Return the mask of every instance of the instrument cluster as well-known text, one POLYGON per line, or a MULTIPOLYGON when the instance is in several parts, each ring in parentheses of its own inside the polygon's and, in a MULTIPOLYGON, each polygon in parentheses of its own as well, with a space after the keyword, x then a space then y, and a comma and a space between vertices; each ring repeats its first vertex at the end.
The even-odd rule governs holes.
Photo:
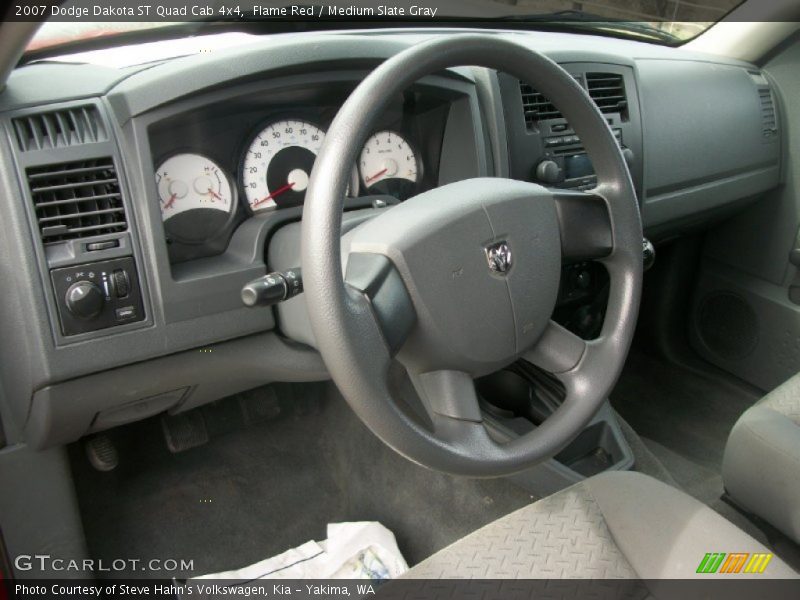
MULTIPOLYGON (((182 150, 163 157, 158 162, 155 173, 162 219, 168 241, 183 244, 203 244, 220 236, 230 225, 239 204, 247 216, 302 205, 313 166, 327 133, 323 127, 304 117, 289 117, 270 120, 257 126, 248 136, 238 162, 238 172, 229 172, 218 162, 200 151, 182 150)), ((347 197, 390 195, 401 201, 420 192, 422 164, 419 151, 407 136, 393 129, 381 129, 368 138, 353 169, 347 191, 347 197)))

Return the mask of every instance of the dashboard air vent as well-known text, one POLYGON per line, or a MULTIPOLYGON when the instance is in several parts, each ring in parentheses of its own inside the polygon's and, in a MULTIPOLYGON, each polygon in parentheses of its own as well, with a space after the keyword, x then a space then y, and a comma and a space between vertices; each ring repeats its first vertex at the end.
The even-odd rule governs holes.
POLYGON ((621 113, 624 117, 627 113, 627 101, 623 77, 621 74, 611 73, 601 73, 593 72, 586 74, 587 91, 602 113, 606 114, 611 113, 621 113))
POLYGON ((534 129, 535 123, 542 120, 560 118, 562 117, 560 111, 542 94, 526 83, 520 82, 520 88, 525 121, 528 129, 534 129))
POLYGON ((13 119, 13 125, 19 147, 23 151, 62 148, 89 143, 106 141, 108 136, 96 106, 84 106, 74 108, 30 115, 13 119))
POLYGON ((769 138, 774 136, 778 133, 776 112, 773 97, 770 89, 765 87, 758 90, 761 113, 762 127, 762 137, 769 138))
POLYGON ((41 236, 44 243, 48 243, 124 231, 127 227, 125 211, 115 167, 111 158, 89 160, 29 168, 26 173, 41 236))

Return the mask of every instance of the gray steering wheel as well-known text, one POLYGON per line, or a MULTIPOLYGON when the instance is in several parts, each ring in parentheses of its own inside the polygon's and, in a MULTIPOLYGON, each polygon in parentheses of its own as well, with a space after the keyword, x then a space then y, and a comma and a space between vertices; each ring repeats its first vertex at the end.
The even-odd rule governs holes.
POLYGON ((384 62, 365 78, 342 106, 329 129, 311 176, 302 219, 302 265, 309 318, 319 349, 332 379, 360 419, 385 443, 409 459, 436 470, 468 476, 498 476, 520 471, 556 454, 580 432, 606 399, 622 368, 634 332, 642 280, 642 228, 634 189, 625 161, 609 127, 589 96, 565 70, 539 53, 498 36, 460 35, 415 45, 384 62), (342 200, 359 151, 388 102, 420 78, 459 65, 475 65, 506 72, 534 86, 557 105, 581 139, 597 174, 598 186, 588 193, 553 190, 531 183, 499 178, 478 178, 446 185, 411 198, 341 236, 342 200), (472 379, 503 368, 522 357, 554 374, 564 385, 567 397, 555 413, 530 433, 503 443, 493 438, 484 425, 472 379), (603 262, 610 276, 610 293, 602 332, 596 340, 584 341, 550 320, 556 302, 562 260, 593 259, 603 262), (397 364, 409 374, 424 410, 410 410, 398 390, 397 364))

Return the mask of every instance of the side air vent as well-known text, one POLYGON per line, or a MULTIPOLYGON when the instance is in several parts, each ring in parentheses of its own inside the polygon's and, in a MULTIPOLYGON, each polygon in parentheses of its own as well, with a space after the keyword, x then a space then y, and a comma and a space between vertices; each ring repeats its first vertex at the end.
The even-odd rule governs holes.
POLYGON ((560 112, 545 96, 526 83, 520 82, 520 88, 525 121, 528 129, 534 129, 537 122, 542 120, 559 118, 563 117, 560 112))
POLYGON ((108 136, 96 106, 84 106, 30 115, 13 119, 13 125, 19 147, 23 151, 62 148, 89 143, 106 141, 108 136))
POLYGON ((762 126, 762 136, 766 138, 770 138, 778 134, 776 111, 773 97, 770 88, 759 88, 758 92, 760 105, 762 126))
POLYGON ((98 159, 29 168, 26 173, 41 236, 44 244, 123 231, 127 228, 125 212, 115 167, 111 158, 98 159))
POLYGON ((586 74, 587 91, 602 113, 606 114, 613 113, 621 113, 624 119, 627 115, 627 101, 623 77, 621 74, 592 72, 586 74))

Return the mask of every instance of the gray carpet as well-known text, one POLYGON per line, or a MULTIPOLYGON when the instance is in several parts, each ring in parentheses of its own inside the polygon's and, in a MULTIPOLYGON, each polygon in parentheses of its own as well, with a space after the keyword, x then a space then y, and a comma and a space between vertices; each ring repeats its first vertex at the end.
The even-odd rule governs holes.
MULTIPOLYGON (((611 396, 612 405, 628 422, 642 438, 654 441, 674 451, 695 464, 719 472, 726 439, 734 423, 743 412, 759 398, 753 392, 721 376, 706 374, 636 352, 631 352, 622 375, 611 396)), ((680 478, 674 471, 673 476, 680 478)))
MULTIPOLYGON (((120 451, 121 465, 111 473, 100 473, 89 467, 80 444, 72 445, 73 469, 90 550, 94 558, 173 558, 194 560, 194 571, 177 573, 182 577, 242 567, 312 539, 324 540, 326 523, 353 520, 378 520, 394 532, 404 555, 412 565, 483 525, 538 499, 509 481, 458 478, 436 473, 407 461, 383 445, 357 419, 332 386, 283 384, 251 392, 246 398, 278 397, 275 405, 262 413, 270 418, 254 424, 242 419, 241 396, 203 408, 212 438, 208 444, 177 454, 168 453, 157 418, 113 431, 111 435, 120 451)), ((638 470, 685 489, 742 526, 741 517, 720 501, 719 463, 726 435, 735 418, 754 399, 642 356, 634 355, 614 394, 613 403, 623 416, 622 429, 634 452, 638 470)), ((147 576, 147 571, 116 575, 147 576)))
MULTIPOLYGON (((109 562, 117 557, 194 559, 194 573, 180 572, 179 577, 242 567, 313 539, 324 540, 326 523, 351 520, 378 520, 395 532, 402 554, 413 564, 477 528, 533 501, 532 496, 506 480, 473 480, 442 475, 408 462, 383 445, 358 421, 338 394, 329 394, 326 386, 276 386, 280 400, 281 414, 268 421, 246 427, 241 422, 236 397, 209 408, 206 420, 214 430, 208 444, 174 455, 167 451, 158 420, 153 419, 111 432, 122 458, 117 470, 103 474, 89 467, 79 443, 71 448, 74 475, 91 555, 109 562)), ((114 574, 146 577, 145 571, 114 574)))
POLYGON ((721 499, 724 492, 720 472, 723 453, 728 434, 739 416, 758 399, 758 395, 748 388, 711 371, 707 373, 677 365, 640 353, 632 352, 621 377, 611 397, 612 405, 639 435, 650 457, 665 469, 674 480, 675 485, 709 506, 762 542, 767 542, 764 534, 745 517, 721 499))

